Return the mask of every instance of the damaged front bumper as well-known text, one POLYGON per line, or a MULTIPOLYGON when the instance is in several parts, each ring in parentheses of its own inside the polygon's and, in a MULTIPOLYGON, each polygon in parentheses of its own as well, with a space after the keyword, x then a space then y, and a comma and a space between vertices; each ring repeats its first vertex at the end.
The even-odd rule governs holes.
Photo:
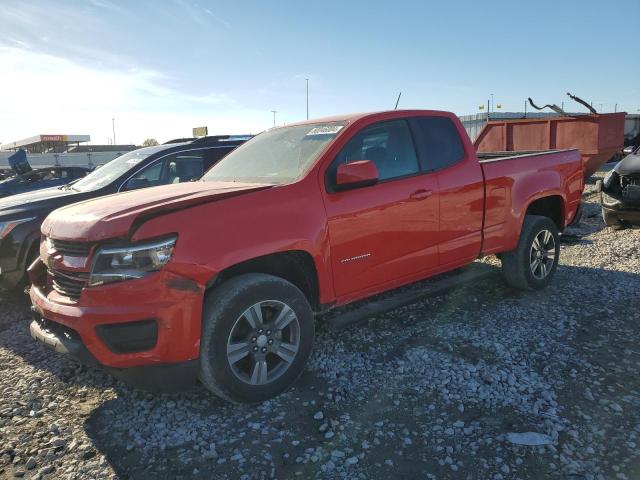
POLYGON ((599 193, 599 197, 603 212, 606 217, 615 219, 619 222, 624 223, 629 223, 635 225, 640 225, 640 201, 629 204, 622 198, 607 190, 602 181, 598 180, 596 184, 596 189, 599 193))
MULTIPOLYGON (((198 374, 201 320, 204 289, 174 273, 161 271, 145 278, 84 289, 79 300, 73 300, 60 294, 41 281, 36 281, 30 290, 33 318, 30 328, 32 337, 58 352, 86 365, 103 367, 116 376, 137 387, 156 391, 181 390, 194 385, 198 374)), ((47 270, 39 259, 30 271, 32 278, 44 277, 33 270, 47 270)))

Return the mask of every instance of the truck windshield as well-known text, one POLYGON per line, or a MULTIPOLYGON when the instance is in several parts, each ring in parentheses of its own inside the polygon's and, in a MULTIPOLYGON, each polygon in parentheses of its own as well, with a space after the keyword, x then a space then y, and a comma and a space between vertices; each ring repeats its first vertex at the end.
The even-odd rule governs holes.
POLYGON ((345 122, 330 122, 275 128, 262 133, 230 153, 203 176, 202 181, 227 181, 252 183, 285 184, 296 180, 306 173, 321 152, 336 136, 344 126, 345 122))
POLYGON ((106 186, 133 168, 143 160, 160 149, 157 147, 152 147, 129 152, 114 159, 103 166, 99 167, 81 180, 73 184, 73 189, 80 191, 92 191, 106 186))

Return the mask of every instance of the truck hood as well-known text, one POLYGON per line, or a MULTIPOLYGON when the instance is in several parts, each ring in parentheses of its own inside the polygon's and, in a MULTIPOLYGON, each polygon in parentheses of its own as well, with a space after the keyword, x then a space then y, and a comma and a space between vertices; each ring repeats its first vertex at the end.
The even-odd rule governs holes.
MULTIPOLYGON (((83 242, 94 242, 106 239, 128 237, 132 232, 132 227, 139 225, 146 219, 165 213, 270 188, 273 185, 229 182, 190 182, 179 184, 169 185, 116 194, 82 202, 55 210, 45 220, 42 226, 42 233, 56 239, 83 242)), ((178 228, 174 224, 169 229, 178 228)))

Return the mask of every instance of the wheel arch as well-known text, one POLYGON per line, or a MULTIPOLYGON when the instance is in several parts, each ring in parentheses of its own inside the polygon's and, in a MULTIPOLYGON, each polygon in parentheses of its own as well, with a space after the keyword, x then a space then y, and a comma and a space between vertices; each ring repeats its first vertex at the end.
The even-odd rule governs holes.
POLYGON ((553 194, 536 198, 529 203, 525 211, 525 215, 537 215, 549 218, 554 222, 560 232, 564 229, 565 209, 565 201, 561 195, 553 194))
POLYGON ((312 310, 317 311, 321 310, 319 281, 317 269, 311 254, 303 250, 289 250, 252 258, 225 268, 217 274, 207 286, 207 292, 236 276, 249 273, 260 273, 272 275, 288 281, 301 290, 311 305, 312 310))

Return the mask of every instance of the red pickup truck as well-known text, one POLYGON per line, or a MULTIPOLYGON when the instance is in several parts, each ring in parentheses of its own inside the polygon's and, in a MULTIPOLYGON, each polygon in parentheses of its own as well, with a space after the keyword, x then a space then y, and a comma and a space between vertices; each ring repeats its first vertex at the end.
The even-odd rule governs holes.
POLYGON ((457 116, 447 112, 414 110, 385 112, 328 118, 267 130, 228 155, 198 182, 165 186, 103 197, 55 210, 43 223, 40 259, 31 266, 33 316, 31 336, 85 363, 102 366, 123 379, 148 387, 185 387, 199 380, 211 391, 234 402, 264 401, 289 387, 302 372, 314 342, 314 316, 329 309, 469 264, 480 256, 498 254, 507 283, 522 289, 540 289, 549 283, 558 265, 560 231, 575 218, 584 185, 580 154, 575 150, 540 152, 505 157, 486 153, 479 159, 457 116))

